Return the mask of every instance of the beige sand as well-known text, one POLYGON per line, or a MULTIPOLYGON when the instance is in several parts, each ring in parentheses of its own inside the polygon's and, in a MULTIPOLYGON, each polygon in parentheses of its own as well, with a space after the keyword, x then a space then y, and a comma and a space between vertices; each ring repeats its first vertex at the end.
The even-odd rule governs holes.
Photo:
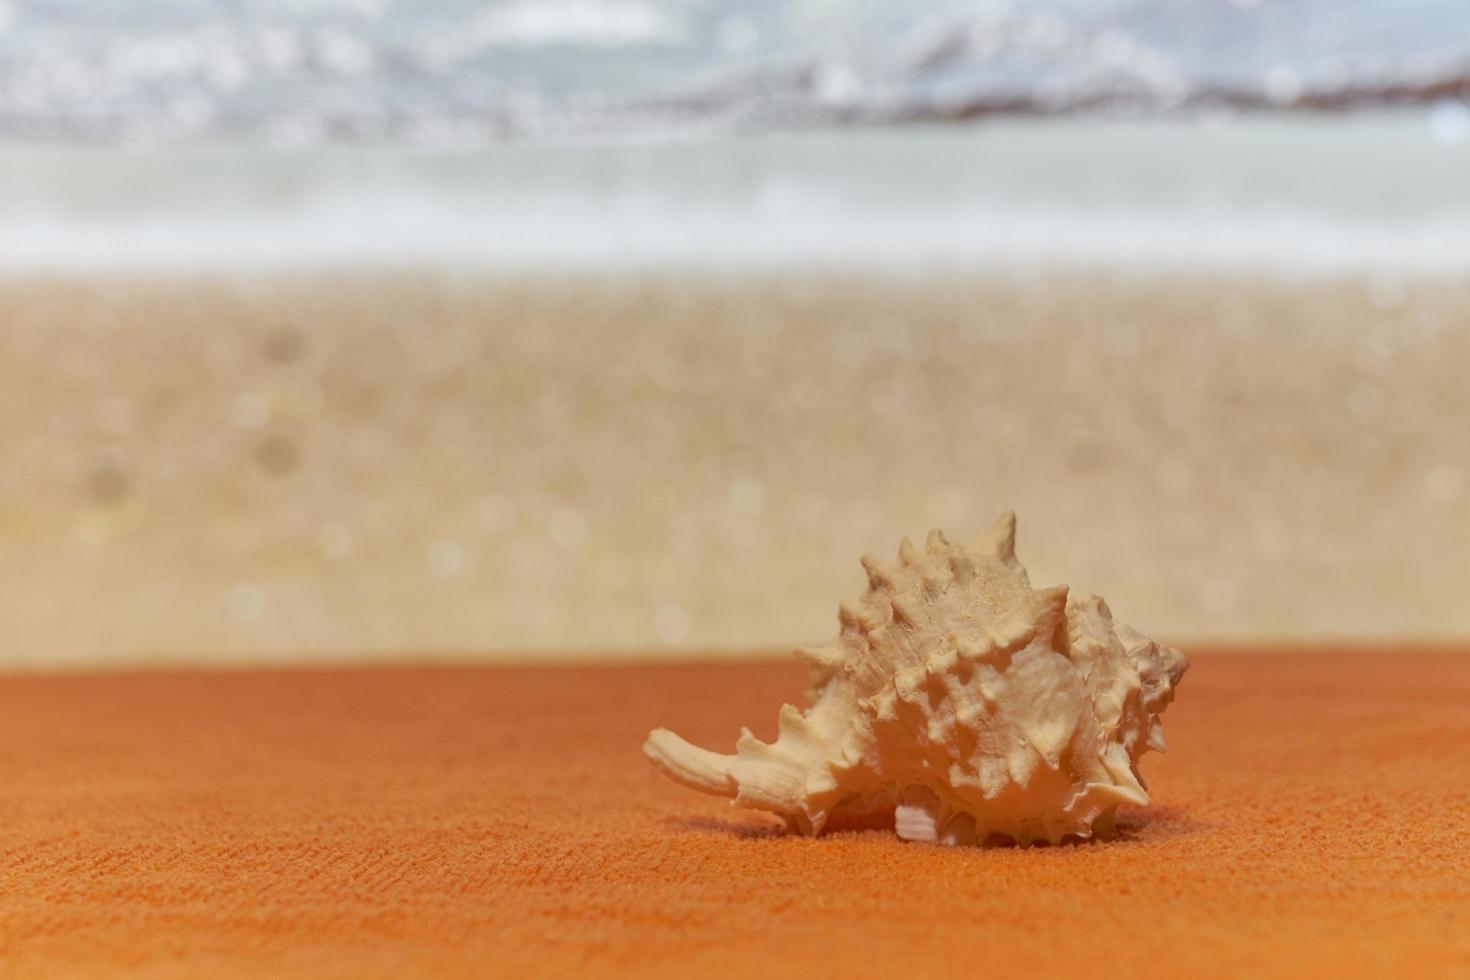
POLYGON ((729 282, 508 281, 402 274, 241 283, 8 281, 0 292, 0 663, 422 651, 785 645, 830 634, 833 603, 862 583, 852 557, 937 526, 975 533, 1002 508, 1019 507, 1027 523, 1022 555, 1040 583, 1086 583, 1156 637, 1436 635, 1470 634, 1470 285, 1446 283, 1100 279, 1083 275, 872 282, 843 277, 729 282))

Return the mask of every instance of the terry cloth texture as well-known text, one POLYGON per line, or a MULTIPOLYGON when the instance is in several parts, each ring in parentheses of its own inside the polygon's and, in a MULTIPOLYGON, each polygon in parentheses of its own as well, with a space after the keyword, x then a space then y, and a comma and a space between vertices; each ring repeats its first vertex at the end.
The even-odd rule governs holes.
POLYGON ((682 789, 653 770, 638 751, 647 729, 664 724, 704 745, 728 751, 742 723, 771 738, 780 703, 799 700, 805 677, 793 663, 18 676, 0 678, 0 975, 33 978, 180 977, 807 977, 1147 975, 1242 977, 1470 976, 1470 654, 1331 650, 1308 653, 1199 653, 1164 721, 1170 754, 1143 759, 1155 806, 1123 813, 1118 840, 1028 849, 954 849, 902 843, 886 830, 845 831, 810 840, 786 834, 775 819, 682 789))

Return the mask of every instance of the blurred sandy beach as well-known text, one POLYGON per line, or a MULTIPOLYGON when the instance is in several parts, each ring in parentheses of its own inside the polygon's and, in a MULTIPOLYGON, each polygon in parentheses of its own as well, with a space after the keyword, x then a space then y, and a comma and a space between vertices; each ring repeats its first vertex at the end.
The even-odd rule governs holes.
POLYGON ((666 648, 776 649, 831 634, 837 602, 861 587, 856 557, 935 527, 975 535, 1004 507, 1021 512, 1021 552, 1039 582, 1067 582, 1102 593, 1137 626, 1178 641, 1264 638, 1442 638, 1470 632, 1470 506, 1469 281, 1441 278, 1153 276, 1054 269, 884 278, 841 274, 658 276, 322 273, 308 276, 26 276, 0 289, 0 581, 0 656, 6 665, 426 655, 666 648))
POLYGON ((1022 556, 1037 578, 1100 592, 1137 627, 1177 642, 1458 639, 1470 633, 1470 331, 1470 108, 1452 101, 1397 112, 1075 119, 703 136, 698 139, 430 147, 321 144, 285 150, 232 141, 123 148, 34 143, 0 145, 0 665, 14 666, 587 655, 768 652, 831 635, 837 602, 860 589, 859 554, 892 552, 902 535, 979 533, 1003 508, 1020 512, 1022 556))

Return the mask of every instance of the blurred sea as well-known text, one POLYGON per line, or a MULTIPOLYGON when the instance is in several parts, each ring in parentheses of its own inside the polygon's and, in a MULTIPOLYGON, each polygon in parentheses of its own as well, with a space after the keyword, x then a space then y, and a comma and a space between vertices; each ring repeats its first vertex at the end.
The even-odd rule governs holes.
POLYGON ((6 270, 271 269, 393 263, 531 268, 878 266, 903 270, 1040 263, 1315 272, 1460 272, 1470 265, 1470 5, 1458 0, 1046 0, 1026 4, 688 0, 160 0, 0 3, 0 267, 6 270))
POLYGON ((1056 0, 907 3, 900 0, 284 0, 5 0, 0 3, 0 136, 146 140, 251 136, 289 145, 340 138, 462 144, 513 137, 616 138, 840 122, 868 123, 1015 113, 1228 107, 1330 108, 1462 98, 1470 91, 1470 7, 1461 0, 1056 0))

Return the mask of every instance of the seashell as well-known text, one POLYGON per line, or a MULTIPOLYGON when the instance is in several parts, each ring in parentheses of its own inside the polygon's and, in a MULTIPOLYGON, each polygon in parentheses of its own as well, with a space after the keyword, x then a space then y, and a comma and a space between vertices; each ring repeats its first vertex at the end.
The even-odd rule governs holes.
POLYGON ((1183 654, 1114 621, 1104 600, 1059 586, 1034 590, 1015 554, 1015 517, 1007 512, 974 548, 952 543, 936 529, 921 552, 904 539, 893 567, 862 558, 870 585, 862 598, 839 607, 840 635, 828 645, 795 651, 811 670, 810 708, 803 712, 788 704, 779 713, 779 737, 768 745, 744 729, 731 756, 696 747, 667 729, 653 730, 642 748, 655 766, 682 785, 779 815, 796 831, 814 835, 835 818, 873 819, 891 812, 898 837, 960 845, 1004 838, 1020 844, 1108 834, 1118 804, 1146 805, 1149 799, 1137 763, 1145 750, 1164 750, 1160 718, 1188 664, 1183 654))

